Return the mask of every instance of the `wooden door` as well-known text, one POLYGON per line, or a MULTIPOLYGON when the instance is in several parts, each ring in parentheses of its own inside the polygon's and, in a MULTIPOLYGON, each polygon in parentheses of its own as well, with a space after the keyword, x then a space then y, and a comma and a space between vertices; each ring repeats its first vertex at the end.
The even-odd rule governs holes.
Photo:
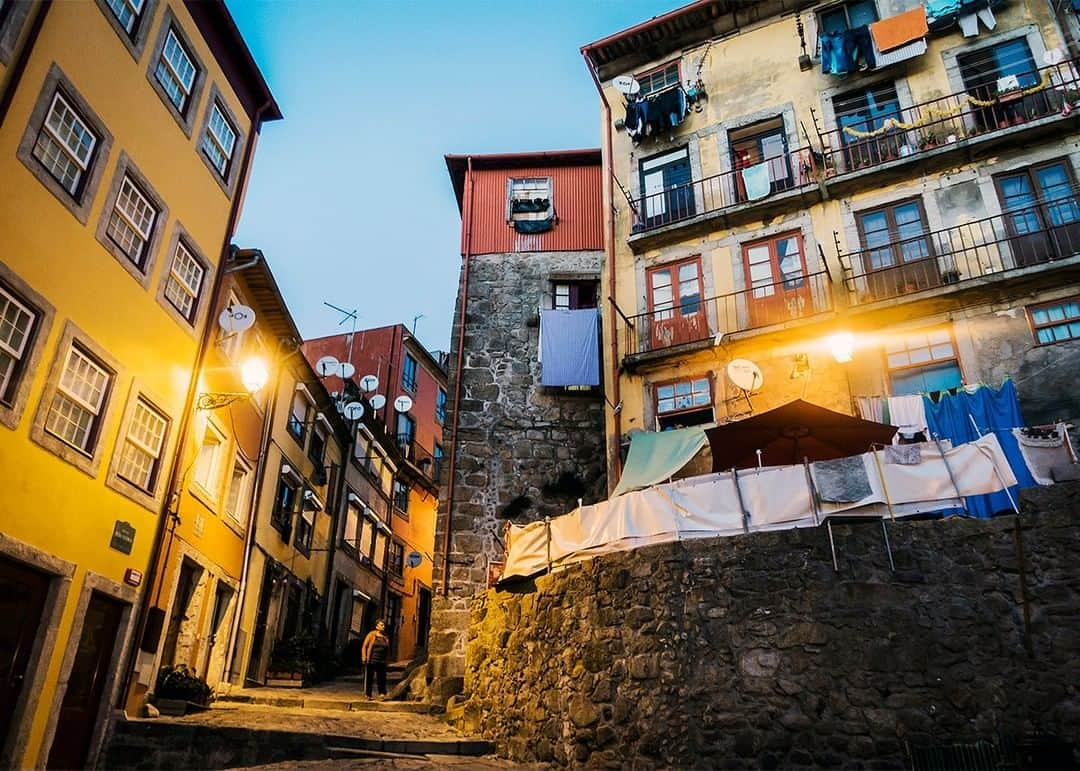
POLYGON ((4 619, 0 626, 0 743, 10 734, 12 719, 25 683, 30 654, 39 629, 47 594, 49 579, 46 575, 10 560, 0 558, 0 618, 4 619))
POLYGON ((690 165, 687 151, 683 149, 642 161, 640 169, 644 199, 641 213, 644 217, 646 227, 651 228, 690 217, 695 214, 695 206, 690 165))
POLYGON ((47 762, 47 768, 85 768, 92 738, 101 710, 108 709, 106 687, 110 666, 113 660, 117 638, 124 607, 120 602, 95 592, 91 597, 86 613, 79 642, 61 707, 52 745, 47 762))
POLYGON ((269 564, 264 566, 264 573, 260 591, 252 637, 251 651, 248 663, 246 679, 256 682, 262 682, 263 678, 262 669, 262 662, 269 625, 270 608, 274 589, 273 567, 269 564))
POLYGON ((942 279, 932 240, 928 237, 925 216, 919 200, 910 200, 878 209, 861 213, 857 216, 861 240, 864 248, 861 254, 863 272, 866 277, 869 299, 891 298, 941 285, 942 279))
POLYGON ((793 233, 742 247, 748 296, 749 322, 751 327, 759 327, 783 322, 813 313, 813 301, 808 281, 801 234, 793 233))
POLYGON ((687 261, 652 269, 647 272, 649 307, 649 331, 650 351, 705 339, 710 335, 702 294, 703 286, 700 259, 696 258, 687 261))
POLYGON ((1027 170, 1019 173, 1000 177, 996 180, 1002 205, 1009 246, 1015 267, 1026 267, 1046 262, 1055 256, 1054 246, 1045 219, 1045 213, 1037 204, 1037 197, 1031 176, 1027 170))
POLYGON ((190 563, 185 560, 181 565, 179 573, 177 587, 166 632, 164 649, 161 661, 163 666, 168 666, 176 664, 176 651, 182 627, 187 618, 187 614, 194 591, 197 577, 196 568, 190 563))

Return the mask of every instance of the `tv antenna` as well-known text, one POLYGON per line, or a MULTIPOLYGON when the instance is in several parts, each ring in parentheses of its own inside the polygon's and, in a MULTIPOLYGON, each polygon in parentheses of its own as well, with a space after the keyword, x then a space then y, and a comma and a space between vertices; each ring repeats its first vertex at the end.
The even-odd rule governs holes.
MULTIPOLYGON (((324 305, 336 311, 342 315, 338 325, 341 326, 347 321, 351 320, 351 331, 349 335, 346 356, 342 363, 343 370, 340 377, 346 378, 350 377, 355 373, 355 369, 352 364, 352 350, 358 319, 358 309, 348 310, 328 302, 324 301, 324 305), (345 367, 346 363, 348 366, 347 370, 345 367)), ((344 388, 342 392, 344 395, 344 388)))
POLYGON ((417 321, 425 317, 425 314, 421 313, 414 316, 412 320, 412 328, 411 333, 414 338, 416 334, 416 329, 417 321))

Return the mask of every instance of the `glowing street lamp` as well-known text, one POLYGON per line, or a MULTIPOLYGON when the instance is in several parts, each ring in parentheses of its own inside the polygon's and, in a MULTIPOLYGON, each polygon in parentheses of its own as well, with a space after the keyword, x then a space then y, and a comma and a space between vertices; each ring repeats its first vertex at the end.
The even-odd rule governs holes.
POLYGON ((205 393, 198 395, 196 405, 197 410, 215 410, 229 405, 242 399, 248 398, 262 389, 269 380, 269 370, 265 361, 258 357, 251 357, 243 362, 240 367, 240 376, 245 392, 205 393))
POLYGON ((837 362, 842 364, 851 362, 853 358, 854 346, 854 337, 852 333, 844 331, 833 334, 827 340, 830 351, 837 362))

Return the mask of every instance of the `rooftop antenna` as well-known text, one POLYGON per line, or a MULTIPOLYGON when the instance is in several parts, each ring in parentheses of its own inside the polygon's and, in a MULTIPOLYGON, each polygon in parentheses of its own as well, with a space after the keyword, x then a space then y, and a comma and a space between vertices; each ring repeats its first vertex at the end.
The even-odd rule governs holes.
POLYGON ((422 313, 421 313, 414 316, 412 322, 412 331, 411 333, 414 338, 416 335, 416 325, 418 320, 423 318, 426 316, 422 313))
POLYGON ((351 362, 352 347, 356 329, 358 317, 358 310, 354 309, 350 311, 328 302, 324 301, 324 305, 342 314, 342 317, 339 322, 339 326, 343 325, 347 320, 351 320, 351 331, 348 344, 346 361, 351 362))

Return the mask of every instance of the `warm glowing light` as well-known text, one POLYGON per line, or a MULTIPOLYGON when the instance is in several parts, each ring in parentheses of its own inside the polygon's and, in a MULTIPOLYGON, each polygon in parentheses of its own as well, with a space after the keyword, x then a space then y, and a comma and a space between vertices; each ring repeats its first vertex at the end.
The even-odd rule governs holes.
POLYGON ((840 332, 830 336, 828 340, 830 351, 838 363, 847 363, 852 361, 854 346, 854 336, 849 332, 840 332))
POLYGON ((241 364, 241 379, 245 389, 250 393, 255 393, 262 389, 266 384, 269 378, 269 373, 266 363, 261 359, 256 357, 248 359, 241 364))

